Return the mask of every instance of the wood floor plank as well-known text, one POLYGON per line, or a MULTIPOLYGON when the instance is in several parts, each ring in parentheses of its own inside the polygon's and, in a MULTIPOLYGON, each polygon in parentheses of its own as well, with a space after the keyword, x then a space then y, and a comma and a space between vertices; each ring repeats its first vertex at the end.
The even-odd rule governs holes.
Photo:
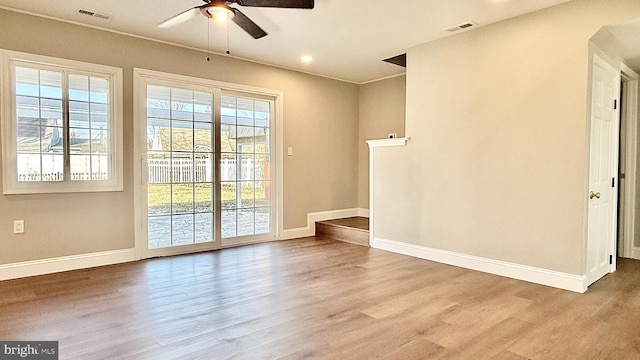
POLYGON ((528 358, 524 357, 521 356, 505 350, 501 352, 490 358, 490 360, 528 360, 528 358))
POLYGON ((452 356, 456 357, 460 355, 451 350, 436 344, 424 338, 417 338, 395 349, 383 358, 388 359, 432 359, 437 360, 452 356))
POLYGON ((324 238, 313 237, 182 256, 170 257, 0 282, 0 340, 52 340, 60 342, 60 359, 373 359, 488 359, 495 360, 552 359, 640 359, 640 261, 619 259, 618 271, 593 284, 584 295, 436 263, 324 238))
POLYGON ((377 319, 381 319, 389 316, 396 315, 414 308, 426 315, 439 313, 458 304, 450 300, 436 297, 434 299, 434 295, 433 289, 427 287, 391 299, 377 304, 371 307, 362 310, 363 313, 377 319))

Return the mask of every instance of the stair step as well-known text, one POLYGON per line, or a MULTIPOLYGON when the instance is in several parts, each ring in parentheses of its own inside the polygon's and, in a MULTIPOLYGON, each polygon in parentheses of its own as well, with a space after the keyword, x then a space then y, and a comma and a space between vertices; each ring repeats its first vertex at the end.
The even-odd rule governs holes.
POLYGON ((369 225, 368 218, 358 217, 353 217, 351 218, 337 219, 333 220, 321 221, 316 222, 316 236, 331 238, 337 240, 364 246, 369 246, 369 225))

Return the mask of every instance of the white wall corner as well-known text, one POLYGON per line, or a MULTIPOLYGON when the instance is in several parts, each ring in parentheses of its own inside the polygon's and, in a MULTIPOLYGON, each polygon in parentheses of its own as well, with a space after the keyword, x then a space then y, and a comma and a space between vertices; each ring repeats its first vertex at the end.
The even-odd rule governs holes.
POLYGON ((88 268, 115 264, 135 261, 135 249, 126 249, 100 252, 53 258, 0 265, 0 281, 60 272, 88 268))
POLYGON ((368 209, 362 208, 358 208, 357 211, 357 216, 360 217, 364 217, 369 218, 370 212, 370 210, 368 209))
POLYGON ((586 276, 575 275, 513 263, 436 249, 412 244, 389 240, 374 238, 371 245, 374 248, 446 264, 483 272, 530 282, 576 292, 583 293, 587 290, 587 281, 586 276))

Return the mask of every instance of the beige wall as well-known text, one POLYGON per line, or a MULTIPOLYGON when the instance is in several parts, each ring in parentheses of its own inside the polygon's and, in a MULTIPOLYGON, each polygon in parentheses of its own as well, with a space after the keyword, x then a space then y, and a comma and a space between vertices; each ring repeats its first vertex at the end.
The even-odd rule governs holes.
POLYGON ((640 2, 633 0, 576 0, 562 5, 484 27, 410 49, 408 53, 406 135, 412 139, 404 148, 381 148, 376 157, 375 231, 377 237, 574 274, 584 274, 587 177, 589 40, 602 26, 640 17, 640 2))
POLYGON ((403 137, 405 132, 406 83, 406 75, 395 77, 361 85, 359 103, 359 147, 358 152, 359 156, 358 181, 358 208, 369 209, 369 149, 365 140, 386 138, 391 133, 396 133, 398 137, 403 137))
POLYGON ((0 48, 121 67, 124 71, 124 192, 85 194, 0 196, 0 264, 109 250, 130 248, 134 246, 133 182, 132 178, 133 116, 132 70, 137 67, 277 90, 284 92, 284 147, 293 146, 295 156, 284 158, 284 229, 306 226, 306 212, 351 208, 357 207, 358 151, 358 110, 359 85, 347 83, 238 60, 222 56, 212 56, 211 62, 207 62, 205 53, 36 17, 0 10, 0 48), (25 235, 12 235, 12 219, 25 219, 25 235))

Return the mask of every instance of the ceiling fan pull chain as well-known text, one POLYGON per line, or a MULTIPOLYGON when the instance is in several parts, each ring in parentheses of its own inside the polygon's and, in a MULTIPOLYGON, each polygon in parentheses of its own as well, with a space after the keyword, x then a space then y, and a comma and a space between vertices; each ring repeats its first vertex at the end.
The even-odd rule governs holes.
MULTIPOLYGON (((211 31, 210 28, 210 22, 208 19, 207 24, 207 50, 210 54, 211 51, 210 36, 211 31)), ((210 61, 210 57, 208 56, 206 57, 207 61, 210 61)))
POLYGON ((227 39, 226 54, 229 55, 230 55, 229 44, 229 24, 228 21, 226 25, 227 35, 227 39))

